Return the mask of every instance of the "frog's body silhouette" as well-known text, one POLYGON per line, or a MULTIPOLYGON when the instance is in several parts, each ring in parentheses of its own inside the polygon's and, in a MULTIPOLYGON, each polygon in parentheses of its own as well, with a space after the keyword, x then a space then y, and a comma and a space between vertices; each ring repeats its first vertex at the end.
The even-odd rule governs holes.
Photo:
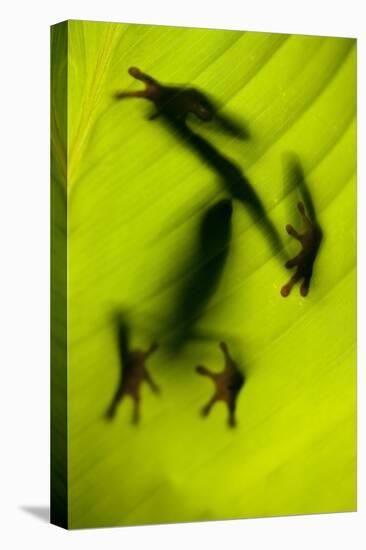
POLYGON ((214 372, 201 365, 196 367, 196 371, 201 375, 211 378, 215 385, 215 393, 206 405, 202 408, 202 415, 207 417, 213 405, 218 401, 224 401, 227 405, 229 411, 228 422, 229 426, 232 427, 236 426, 235 411, 237 398, 240 391, 245 382, 245 378, 239 369, 236 363, 229 354, 228 348, 225 342, 221 342, 220 347, 223 352, 225 360, 225 365, 223 370, 219 372, 214 372))
POLYGON ((182 351, 186 343, 196 336, 196 325, 206 313, 207 307, 216 291, 226 266, 230 250, 232 231, 231 221, 232 217, 232 201, 228 199, 222 199, 208 208, 202 216, 196 241, 190 258, 184 265, 182 272, 183 279, 172 305, 172 312, 168 318, 169 325, 168 329, 171 333, 166 342, 169 351, 176 353, 182 351))

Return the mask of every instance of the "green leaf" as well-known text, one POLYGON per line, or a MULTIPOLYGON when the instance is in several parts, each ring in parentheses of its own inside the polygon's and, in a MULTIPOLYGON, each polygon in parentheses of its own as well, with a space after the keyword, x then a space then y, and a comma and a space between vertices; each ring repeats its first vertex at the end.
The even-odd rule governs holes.
POLYGON ((356 44, 352 39, 71 21, 68 36, 68 326, 69 348, 68 379, 69 527, 88 527, 345 511, 356 509, 355 387, 356 247, 355 203, 356 77, 356 44), (133 65, 165 83, 188 83, 210 94, 220 104, 220 113, 235 117, 248 127, 250 138, 244 141, 217 131, 214 125, 190 120, 188 125, 239 166, 263 202, 268 215, 284 242, 284 251, 292 257, 299 247, 287 235, 283 226, 290 222, 300 229, 302 224, 295 209, 299 191, 287 185, 283 154, 294 151, 300 159, 325 237, 315 267, 309 295, 304 300, 296 286, 286 300, 280 296, 280 287, 289 279, 280 254, 274 254, 259 225, 241 203, 234 201, 232 244, 223 273, 196 330, 214 335, 214 339, 192 340, 179 356, 169 356, 163 345, 149 361, 149 370, 163 391, 156 397, 146 384, 142 389, 141 422, 137 427, 131 424, 132 402, 123 399, 112 424, 102 418, 119 381, 119 355, 111 314, 118 308, 128 310, 134 346, 144 349, 156 338, 163 343, 175 300, 184 279, 192 274, 192 258, 203 213, 218 200, 228 196, 217 174, 159 119, 148 121, 152 106, 140 99, 114 100, 114 92, 139 87, 126 71, 133 65), (237 429, 228 429, 224 404, 217 405, 205 420, 198 414, 213 392, 209 381, 195 373, 197 363, 217 371, 223 367, 218 342, 222 339, 233 342, 232 350, 247 379, 237 401, 237 429))

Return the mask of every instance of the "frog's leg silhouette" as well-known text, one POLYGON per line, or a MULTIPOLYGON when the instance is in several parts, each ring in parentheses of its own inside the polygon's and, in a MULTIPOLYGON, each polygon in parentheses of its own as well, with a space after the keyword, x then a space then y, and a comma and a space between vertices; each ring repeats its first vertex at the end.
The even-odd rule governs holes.
POLYGON ((156 108, 156 112, 149 117, 152 120, 163 114, 171 118, 184 121, 189 113, 193 113, 200 119, 204 121, 208 121, 212 119, 214 112, 214 107, 207 97, 197 89, 191 87, 163 85, 150 76, 144 73, 136 67, 130 67, 128 71, 131 76, 145 84, 145 89, 136 91, 121 91, 114 94, 115 99, 134 98, 144 98, 153 102, 156 108))
POLYGON ((312 220, 307 216, 303 202, 298 202, 298 209, 301 215, 303 221, 304 229, 303 233, 298 233, 292 225, 288 224, 285 229, 292 237, 300 242, 302 246, 302 250, 293 258, 286 262, 285 267, 289 269, 296 267, 296 271, 287 283, 281 289, 281 295, 286 298, 290 293, 292 288, 298 281, 303 280, 300 289, 301 295, 305 297, 308 293, 313 270, 314 263, 322 240, 322 231, 316 220, 312 220))
MULTIPOLYGON (((133 77, 144 82, 146 89, 138 92, 117 92, 114 98, 137 97, 146 98, 155 104, 157 112, 149 118, 153 119, 160 115, 174 133, 181 136, 183 142, 202 158, 202 160, 220 175, 225 189, 232 197, 248 207, 254 220, 259 222, 260 226, 274 253, 282 253, 282 242, 274 225, 267 215, 262 201, 249 181, 236 164, 222 154, 209 142, 190 128, 186 122, 187 114, 192 113, 199 119, 205 122, 211 121, 215 115, 217 119, 217 110, 211 100, 202 92, 194 88, 181 86, 164 86, 151 77, 143 73, 137 67, 131 67, 128 72, 133 77)), ((247 133, 240 127, 235 128, 235 124, 224 122, 224 125, 231 127, 234 134, 241 137, 247 133)))
POLYGON ((225 365, 223 370, 219 372, 212 372, 204 366, 197 366, 196 370, 199 374, 211 378, 215 385, 215 393, 206 405, 202 409, 202 415, 207 417, 213 405, 218 401, 224 401, 227 405, 229 413, 228 420, 229 427, 234 427, 236 424, 235 416, 236 400, 241 389, 245 382, 245 377, 240 371, 237 365, 231 357, 229 353, 228 348, 225 342, 221 342, 220 347, 223 352, 225 360, 225 365))
POLYGON ((154 342, 147 351, 135 350, 127 351, 121 359, 122 367, 121 379, 116 392, 106 413, 106 418, 110 420, 114 418, 119 403, 128 395, 132 398, 134 404, 133 415, 132 419, 133 423, 138 423, 140 416, 140 390, 143 382, 148 383, 151 388, 155 393, 159 393, 159 388, 152 379, 145 365, 147 359, 159 346, 154 342))

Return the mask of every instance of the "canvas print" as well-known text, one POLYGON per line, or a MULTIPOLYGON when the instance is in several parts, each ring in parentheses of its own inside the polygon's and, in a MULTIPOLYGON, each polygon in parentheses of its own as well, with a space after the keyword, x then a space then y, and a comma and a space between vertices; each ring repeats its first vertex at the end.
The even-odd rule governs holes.
POLYGON ((51 28, 51 521, 69 529, 355 511, 356 507, 356 39, 346 38, 67 20, 51 28))

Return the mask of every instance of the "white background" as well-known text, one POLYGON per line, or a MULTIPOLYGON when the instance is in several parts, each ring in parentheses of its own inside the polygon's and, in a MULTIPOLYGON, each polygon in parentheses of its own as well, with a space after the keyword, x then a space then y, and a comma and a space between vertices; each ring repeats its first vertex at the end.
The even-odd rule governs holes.
POLYGON ((0 524, 0 541, 5 549, 20 548, 54 549, 136 548, 183 549, 236 547, 290 550, 334 548, 362 548, 361 536, 365 534, 365 373, 365 294, 362 283, 365 279, 365 179, 366 19, 363 13, 364 0, 254 0, 250 2, 226 0, 214 5, 212 0, 135 0, 129 3, 119 0, 58 0, 51 2, 14 0, 1 7, 0 123, 1 141, 0 188, 0 396, 0 524), (359 221, 359 404, 359 496, 358 513, 179 525, 106 529, 67 532, 48 524, 46 519, 49 496, 49 25, 69 18, 149 23, 358 37, 359 91, 358 119, 359 137, 358 201, 359 221))

